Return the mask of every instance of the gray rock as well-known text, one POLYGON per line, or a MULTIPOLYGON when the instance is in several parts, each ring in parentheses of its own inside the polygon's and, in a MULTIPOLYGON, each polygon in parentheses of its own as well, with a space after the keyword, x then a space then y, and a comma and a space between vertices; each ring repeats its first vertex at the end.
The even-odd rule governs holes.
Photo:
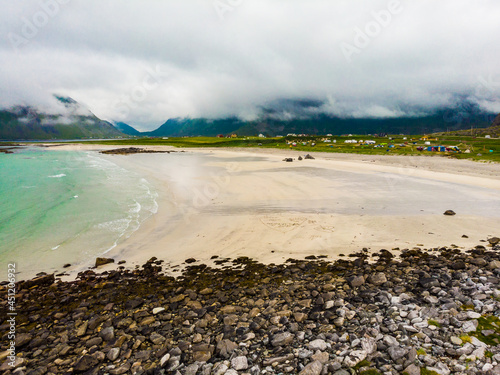
POLYGON ((108 342, 114 339, 114 327, 110 326, 103 329, 99 334, 99 335, 104 341, 108 342))
POLYGON ((381 285, 388 281, 387 280, 386 276, 383 272, 379 272, 369 277, 369 282, 372 284, 377 286, 380 285, 381 285))
POLYGON ((222 362, 219 362, 215 364, 212 370, 213 375, 224 375, 228 370, 228 366, 226 365, 222 362))
POLYGON ((150 336, 150 340, 153 344, 158 345, 162 344, 165 341, 165 337, 155 332, 153 332, 150 336))
POLYGON ((318 350, 317 352, 312 355, 311 359, 314 361, 316 361, 316 360, 322 363, 323 364, 327 363, 329 360, 329 355, 327 352, 321 351, 318 350))
POLYGON ((107 358, 111 361, 115 361, 118 357, 120 352, 120 348, 115 348, 117 347, 110 349, 107 354, 107 358))
POLYGON ((32 335, 28 333, 20 333, 16 335, 15 340, 16 344, 16 348, 20 348, 24 346, 28 343, 33 339, 32 335))
POLYGON ((397 361, 398 359, 403 358, 406 354, 406 349, 396 346, 390 346, 387 351, 388 351, 389 355, 393 361, 397 361))
POLYGON ((170 354, 168 353, 164 355, 160 360, 160 365, 161 367, 165 367, 165 366, 168 362, 170 358, 170 354))
POLYGON ((186 367, 184 371, 184 375, 196 375, 199 369, 199 365, 195 363, 186 367))
POLYGON ((314 353, 313 351, 302 348, 298 350, 298 357, 302 359, 308 358, 312 356, 314 353))
POLYGON ((92 356, 88 355, 83 355, 83 356, 79 358, 73 366, 74 371, 77 373, 85 372, 91 369, 96 366, 99 362, 97 359, 92 356))
POLYGON ((294 338, 294 335, 289 332, 283 332, 285 333, 281 333, 274 335, 271 342, 273 346, 281 346, 288 345, 292 343, 294 338))
POLYGON ((500 375, 500 365, 498 365, 494 367, 490 370, 492 372, 489 372, 493 375, 500 375))
POLYGON ((388 346, 398 346, 399 344, 396 338, 393 337, 389 335, 385 335, 383 339, 383 343, 388 346))
POLYGON ((230 340, 226 339, 224 339, 217 344, 217 351, 221 356, 225 358, 229 358, 232 353, 238 346, 238 345, 230 340))
POLYGON ((320 375, 322 371, 323 367, 323 365, 318 361, 314 361, 305 366, 303 370, 298 374, 301 375, 320 375))
POLYGON ((344 364, 349 367, 353 367, 363 360, 367 357, 367 352, 364 350, 353 350, 355 351, 351 351, 351 353, 344 358, 344 364))
POLYGON ((409 375, 420 375, 421 373, 420 367, 419 367, 414 364, 412 364, 410 365, 404 369, 404 373, 405 372, 409 375))
POLYGON ((91 347, 95 345, 100 345, 102 342, 103 341, 101 337, 95 337, 86 341, 85 345, 90 348, 91 347))
POLYGON ((111 370, 108 372, 112 375, 119 375, 127 373, 130 369, 131 366, 130 363, 125 363, 123 364, 117 368, 111 370))
POLYGON ((358 287, 364 284, 365 283, 365 279, 364 276, 354 276, 347 278, 347 280, 349 284, 352 288, 358 287))
POLYGON ((279 364, 288 361, 293 360, 294 356, 292 353, 286 355, 278 357, 272 357, 264 360, 263 362, 264 366, 267 366, 272 365, 275 363, 279 364))
POLYGON ((466 321, 462 324, 462 328, 463 332, 467 332, 465 333, 476 331, 478 325, 478 321, 476 320, 469 320, 471 321, 466 321))
POLYGON ((240 356, 236 357, 231 360, 231 364, 232 368, 238 371, 241 370, 246 370, 248 367, 248 361, 246 357, 244 356, 240 356))
POLYGON ((307 344, 307 348, 313 351, 319 350, 323 351, 326 350, 327 346, 326 342, 324 340, 320 339, 316 339, 307 344))
POLYGON ((494 260, 489 263, 487 267, 489 270, 500 269, 500 261, 498 260, 494 260))

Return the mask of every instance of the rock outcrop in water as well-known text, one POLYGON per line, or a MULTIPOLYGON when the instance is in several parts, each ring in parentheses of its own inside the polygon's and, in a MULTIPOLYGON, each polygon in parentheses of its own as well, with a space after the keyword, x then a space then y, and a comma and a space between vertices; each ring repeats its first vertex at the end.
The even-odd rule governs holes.
MULTIPOLYGON (((174 374, 178 375, 293 374, 309 375, 330 374, 500 374, 500 246, 493 245, 490 249, 480 246, 465 253, 447 248, 424 251, 417 249, 401 251, 397 260, 390 251, 383 250, 369 257, 366 251, 355 255, 352 259, 333 262, 311 256, 306 260, 289 260, 283 265, 264 265, 247 258, 215 259, 216 269, 190 259, 183 273, 177 279, 163 274, 162 261, 153 258, 141 268, 97 273, 91 271, 81 272, 77 281, 34 284, 19 283, 16 297, 17 319, 17 359, 14 369, 3 363, 0 368, 4 374, 174 374)), ((7 307, 6 292, 4 288, 0 294, 2 309, 7 307)), ((5 351, 9 342, 4 335, 1 345, 5 351)), ((8 325, 5 320, 0 328, 7 333, 8 325)), ((173 268, 163 267, 172 274, 173 268)))

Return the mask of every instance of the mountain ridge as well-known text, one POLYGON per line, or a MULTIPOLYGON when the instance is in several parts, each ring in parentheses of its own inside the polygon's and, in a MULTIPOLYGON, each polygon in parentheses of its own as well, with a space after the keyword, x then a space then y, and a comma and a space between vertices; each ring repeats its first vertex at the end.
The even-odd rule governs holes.
POLYGON ((17 106, 4 110, 0 110, 0 140, 39 140, 95 138, 118 138, 130 136, 171 137, 194 136, 211 136, 236 134, 240 136, 248 136, 260 134, 271 136, 294 134, 308 134, 312 135, 325 134, 428 134, 449 131, 461 131, 473 128, 486 128, 490 126, 500 126, 500 116, 480 109, 477 105, 464 101, 454 107, 438 110, 431 114, 418 117, 404 116, 392 118, 345 118, 321 113, 304 115, 312 108, 316 108, 320 104, 309 101, 286 101, 265 109, 264 114, 259 120, 247 121, 234 117, 214 119, 202 118, 170 118, 154 130, 142 132, 123 122, 110 122, 102 120, 72 98, 54 95, 60 107, 60 113, 50 114, 28 106, 17 106))
MULTIPOLYGON (((460 110, 449 109, 438 111, 432 115, 417 117, 402 117, 381 119, 377 118, 343 118, 321 114, 308 118, 284 120, 275 119, 269 116, 258 121, 244 121, 234 117, 212 120, 204 118, 179 118, 169 119, 155 130, 141 133, 142 135, 158 137, 175 136, 215 136, 219 134, 228 135, 234 133, 243 136, 262 134, 269 136, 286 135, 290 133, 315 135, 320 134, 377 134, 382 133, 401 134, 427 134, 446 131, 470 129, 471 126, 478 128, 490 126, 494 117, 493 113, 480 111, 476 108, 470 108, 466 110, 460 110)), ((496 121, 500 121, 500 115, 496 121)))
POLYGON ((100 119, 89 110, 71 98, 53 95, 61 107, 59 113, 51 113, 28 106, 15 106, 8 109, 0 110, 0 140, 40 140, 63 139, 102 138, 111 138, 124 137, 124 134, 108 122, 100 119))

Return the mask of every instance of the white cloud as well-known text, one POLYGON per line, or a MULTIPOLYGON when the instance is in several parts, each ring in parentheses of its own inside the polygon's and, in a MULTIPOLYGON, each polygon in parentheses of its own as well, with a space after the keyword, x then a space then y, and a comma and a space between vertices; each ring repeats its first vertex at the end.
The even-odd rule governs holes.
POLYGON ((493 84, 478 94, 482 77, 500 77, 500 35, 498 31, 500 3, 494 0, 400 1, 401 12, 391 14, 389 22, 378 21, 394 0, 329 1, 265 0, 218 1, 206 0, 175 1, 131 0, 126 2, 117 0, 27 0, 4 4, 0 18, 0 62, 0 106, 24 103, 48 107, 53 105, 51 93, 68 95, 89 107, 95 114, 103 118, 123 121, 147 129, 153 129, 171 117, 221 117, 235 115, 245 119, 255 119, 268 104, 281 99, 310 99, 324 102, 324 110, 335 115, 389 117, 415 113, 450 104, 458 97, 469 97, 489 109, 500 108, 500 85, 493 84), (355 46, 357 30, 369 31, 371 26, 373 35, 348 62, 341 47, 344 42, 355 46), (221 18, 213 5, 221 3, 229 6, 221 18), (25 43, 12 47, 13 34, 25 39, 25 43), (377 31, 374 22, 383 22, 377 31))

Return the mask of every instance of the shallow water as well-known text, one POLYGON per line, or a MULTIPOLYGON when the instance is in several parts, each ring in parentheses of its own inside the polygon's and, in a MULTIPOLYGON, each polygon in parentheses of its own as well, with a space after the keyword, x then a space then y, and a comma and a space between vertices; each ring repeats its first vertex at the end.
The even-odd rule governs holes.
MULTIPOLYGON (((0 154, 0 265, 15 262, 20 276, 31 275, 40 270, 46 271, 61 270, 64 263, 69 262, 73 264, 88 261, 107 252, 138 229, 142 222, 157 211, 157 194, 149 182, 140 176, 119 166, 94 152, 56 151, 35 147, 16 150, 15 154, 0 154)), ((2 269, 0 275, 4 279, 7 271, 2 269)))

